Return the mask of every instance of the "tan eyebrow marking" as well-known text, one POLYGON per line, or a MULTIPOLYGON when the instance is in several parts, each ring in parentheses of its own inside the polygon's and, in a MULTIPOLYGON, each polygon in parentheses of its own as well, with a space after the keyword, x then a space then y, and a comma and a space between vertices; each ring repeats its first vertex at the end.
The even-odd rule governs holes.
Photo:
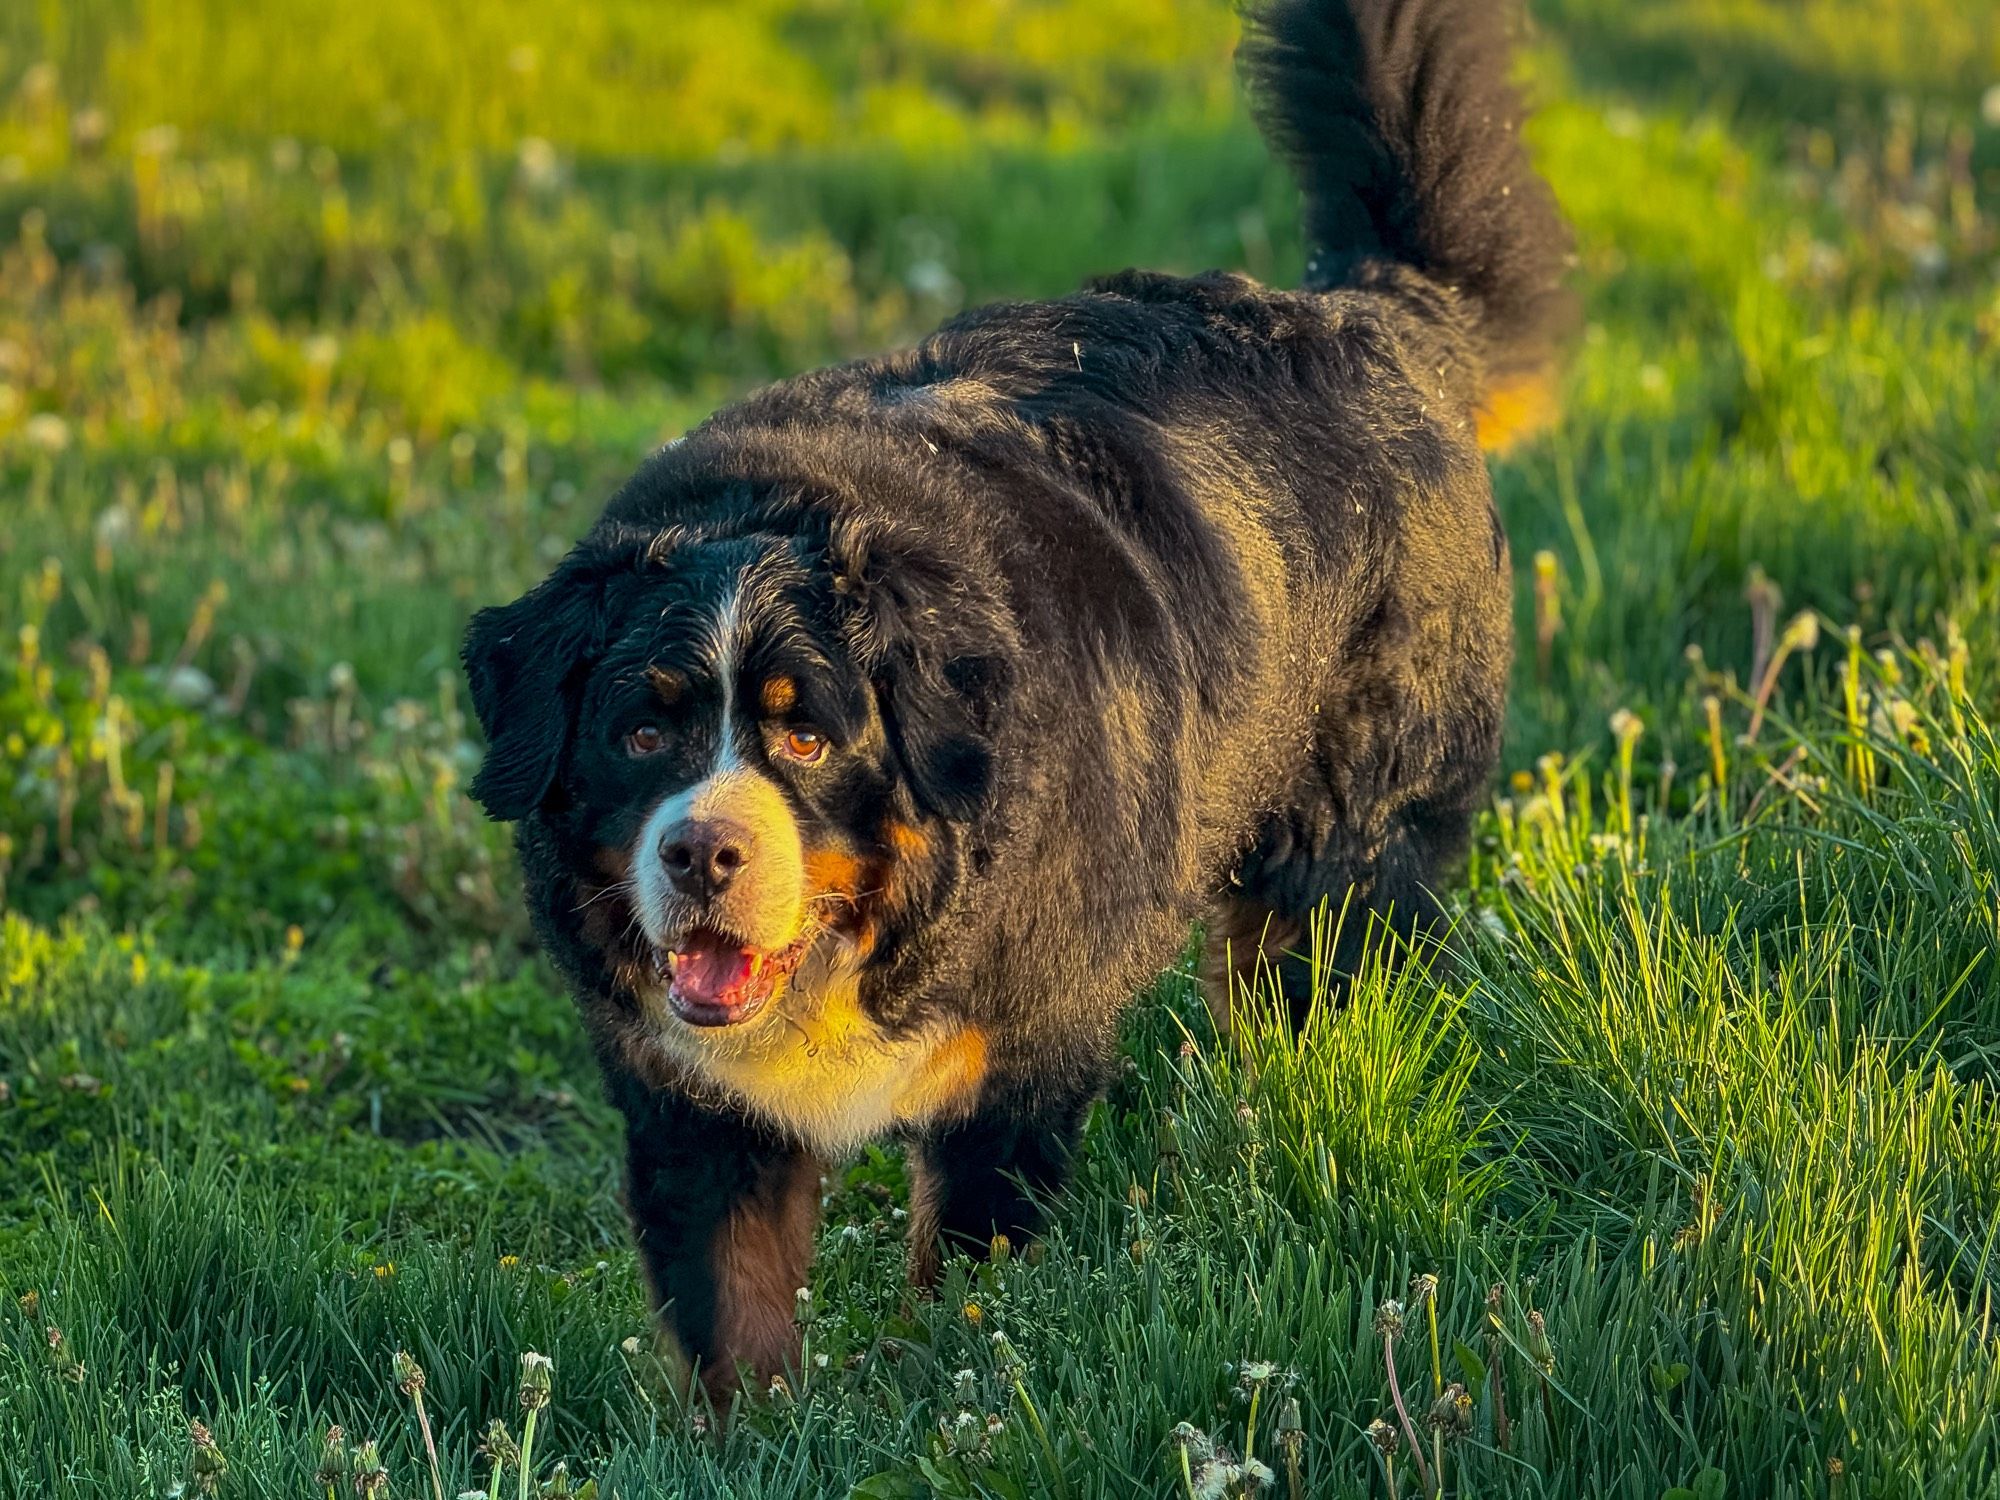
POLYGON ((766 713, 775 715, 786 712, 796 704, 798 696, 796 682, 788 676, 778 675, 765 680, 760 691, 760 701, 766 713))
POLYGON ((647 671, 646 678, 663 704, 671 705, 678 701, 687 688, 687 678, 680 672, 651 666, 647 671))

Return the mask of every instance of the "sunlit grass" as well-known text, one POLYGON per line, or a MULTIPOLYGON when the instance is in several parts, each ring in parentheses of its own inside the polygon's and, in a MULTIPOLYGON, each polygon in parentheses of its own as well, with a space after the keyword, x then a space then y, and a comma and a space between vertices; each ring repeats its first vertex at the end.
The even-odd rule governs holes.
POLYGON ((1122 264, 1297 274, 1296 202, 1233 104, 1220 0, 675 7, 276 5, 93 3, 0 11, 0 1439, 0 1494, 417 1495, 440 1491, 521 1494, 523 1355, 554 1360, 528 1492, 768 1496, 1369 1494, 1620 1495, 1980 1495, 2000 1481, 2000 1101, 2000 678, 2000 294, 1999 16, 1954 3, 1546 0, 1529 56, 1536 148, 1577 226, 1588 310, 1558 431, 1495 470, 1515 549, 1522 645, 1503 783, 1477 835, 1447 951, 1366 971, 1296 1039, 1254 995, 1223 1039, 1179 973, 1140 1006, 1048 1242, 951 1269, 935 1301, 903 1291, 901 1164, 877 1150, 831 1180, 799 1371, 724 1424, 668 1395, 616 1198, 617 1134, 561 989, 528 949, 505 838, 463 796, 475 760, 454 663, 463 618, 544 570, 641 454, 730 394, 802 366, 886 345, 984 298, 1055 293, 1122 264))

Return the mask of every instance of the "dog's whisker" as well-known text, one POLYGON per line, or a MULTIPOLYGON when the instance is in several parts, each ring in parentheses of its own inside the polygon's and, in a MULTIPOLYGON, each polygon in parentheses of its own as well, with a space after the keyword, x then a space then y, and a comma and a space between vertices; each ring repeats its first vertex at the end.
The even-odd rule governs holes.
POLYGON ((630 877, 605 886, 582 902, 572 908, 572 912, 582 912, 603 899, 616 895, 629 895, 636 891, 636 881, 630 877))

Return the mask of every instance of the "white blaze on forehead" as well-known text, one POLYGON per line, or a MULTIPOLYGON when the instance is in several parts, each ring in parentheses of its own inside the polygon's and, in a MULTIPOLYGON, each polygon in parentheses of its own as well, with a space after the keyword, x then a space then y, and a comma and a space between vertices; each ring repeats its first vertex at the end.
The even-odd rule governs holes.
POLYGON ((741 764, 735 733, 735 704, 743 634, 740 605, 742 594, 740 576, 720 605, 711 630, 715 674, 720 688, 721 708, 714 761, 710 771, 711 776, 741 764))

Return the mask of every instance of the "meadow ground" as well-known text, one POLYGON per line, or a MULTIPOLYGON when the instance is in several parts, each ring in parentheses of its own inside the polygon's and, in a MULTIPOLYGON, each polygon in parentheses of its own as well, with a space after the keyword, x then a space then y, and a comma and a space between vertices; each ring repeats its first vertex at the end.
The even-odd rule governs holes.
POLYGON ((527 945, 506 840, 465 799, 473 745, 453 655, 463 617, 534 579, 645 449, 760 379, 909 336, 969 301, 1059 291, 1123 264, 1296 273, 1295 200, 1242 117, 1227 69, 1234 24, 1221 0, 681 0, 667 26, 650 6, 93 0, 0 9, 0 1495, 428 1495, 421 1434, 391 1356, 415 1355, 446 1492, 526 1489, 480 1450, 491 1418, 520 1431, 518 1355, 555 1360, 530 1459, 541 1493, 1087 1497, 1252 1492, 1323 1496, 1422 1493, 1407 1441, 1388 1474, 1367 1429, 1394 1414, 1377 1304, 1405 1301, 1395 1366, 1427 1459, 1464 1496, 1971 1496, 2000 1486, 2000 635, 2000 9, 1963 0, 1542 0, 1527 69, 1544 106, 1532 139, 1579 231, 1588 313, 1557 432, 1496 466, 1518 570, 1522 649, 1505 780, 1479 830, 1450 967, 1370 973, 1296 1042, 1253 1017, 1225 1044, 1176 975, 1142 1005, 1050 1240, 910 1306, 901 1288, 899 1162, 873 1152, 831 1183, 799 1378, 716 1434, 664 1396, 615 1196, 616 1135, 561 991, 527 945))

